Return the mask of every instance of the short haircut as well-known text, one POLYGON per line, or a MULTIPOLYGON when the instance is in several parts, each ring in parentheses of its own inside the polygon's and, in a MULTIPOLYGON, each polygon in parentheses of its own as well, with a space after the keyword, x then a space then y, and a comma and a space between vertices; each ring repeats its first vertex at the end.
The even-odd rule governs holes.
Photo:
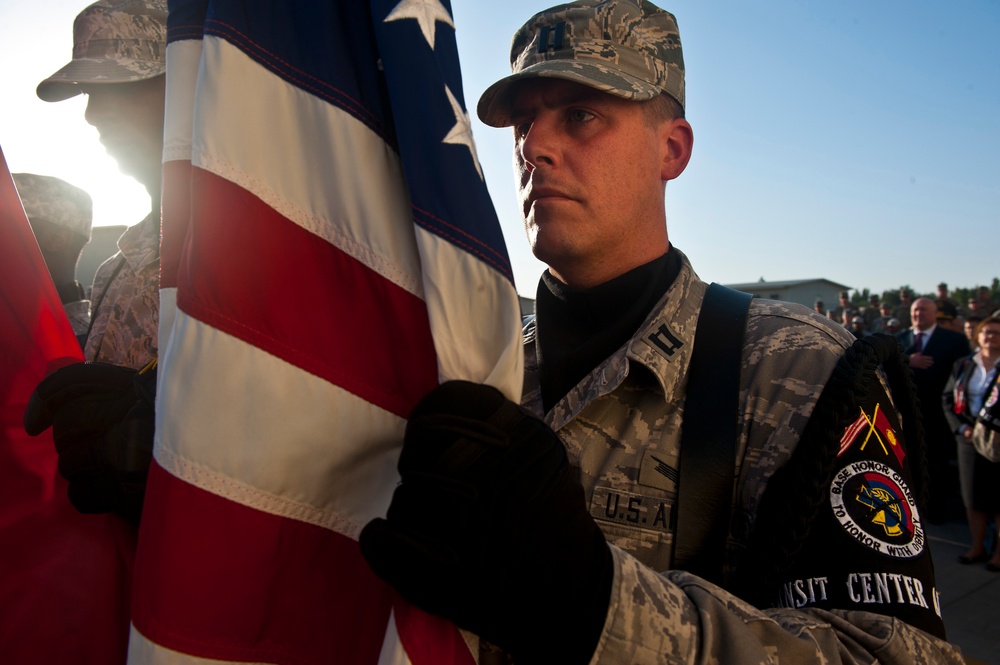
POLYGON ((985 318, 978 323, 975 329, 975 336, 978 337, 979 335, 987 325, 995 324, 996 325, 1000 325, 1000 317, 995 313, 990 316, 985 318))
POLYGON ((662 122, 685 117, 684 108, 671 96, 665 93, 661 93, 647 101, 639 102, 649 124, 656 125, 662 122))

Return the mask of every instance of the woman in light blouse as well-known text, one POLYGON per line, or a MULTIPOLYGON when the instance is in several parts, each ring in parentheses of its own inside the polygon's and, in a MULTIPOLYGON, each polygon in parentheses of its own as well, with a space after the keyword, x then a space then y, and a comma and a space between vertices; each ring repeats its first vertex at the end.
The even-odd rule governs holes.
POLYGON ((995 548, 991 557, 984 544, 989 518, 992 516, 1000 534, 1000 463, 991 462, 976 452, 971 441, 976 415, 982 406, 986 391, 1000 360, 1000 317, 990 316, 979 323, 976 329, 975 340, 979 347, 973 354, 956 362, 952 374, 942 397, 946 414, 957 439, 960 485, 972 538, 971 548, 958 559, 963 564, 986 563, 986 568, 993 572, 1000 572, 1000 548, 995 548))

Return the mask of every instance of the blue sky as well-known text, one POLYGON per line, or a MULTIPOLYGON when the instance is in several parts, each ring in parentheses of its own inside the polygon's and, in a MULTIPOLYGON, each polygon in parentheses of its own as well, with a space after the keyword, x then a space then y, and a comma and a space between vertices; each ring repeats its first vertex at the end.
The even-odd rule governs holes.
MULTIPOLYGON (((687 70, 687 115, 695 130, 695 152, 686 172, 666 188, 670 240, 687 254, 703 279, 725 283, 822 277, 854 287, 880 291, 906 284, 927 293, 942 279, 955 287, 988 284, 1000 269, 1000 1, 958 0, 947 5, 921 0, 846 1, 837 3, 806 1, 686 0, 661 4, 678 17, 687 70)), ((96 223, 131 223, 143 217, 144 191, 118 172, 83 119, 82 100, 45 104, 34 97, 34 85, 70 58, 72 18, 86 2, 0 0, 3 103, 0 107, 0 142, 11 168, 61 176, 94 194, 96 223)), ((549 6, 549 2, 452 0, 468 108, 473 109, 481 91, 507 72, 510 35, 533 13, 549 6)), ((519 292, 531 296, 543 266, 529 255, 515 202, 509 131, 485 127, 474 118, 473 128, 486 178, 506 236, 519 292)))

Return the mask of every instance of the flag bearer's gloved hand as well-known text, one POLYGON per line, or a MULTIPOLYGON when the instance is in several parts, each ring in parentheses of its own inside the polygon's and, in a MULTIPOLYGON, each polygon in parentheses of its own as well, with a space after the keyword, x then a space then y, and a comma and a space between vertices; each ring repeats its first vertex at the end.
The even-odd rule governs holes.
POLYGON ((31 435, 37 435, 51 426, 58 457, 58 470, 68 482, 68 496, 74 507, 82 513, 116 512, 138 525, 153 447, 156 370, 140 373, 133 369, 100 363, 79 363, 60 368, 41 381, 29 399, 24 418, 25 431, 31 435))
POLYGON ((488 386, 456 381, 435 388, 419 403, 410 417, 399 462, 401 479, 385 519, 372 520, 361 533, 359 546, 374 571, 412 604, 474 632, 512 654, 516 663, 588 663, 598 642, 607 612, 613 575, 613 559, 602 532, 590 516, 576 471, 569 467, 563 444, 549 427, 488 386))

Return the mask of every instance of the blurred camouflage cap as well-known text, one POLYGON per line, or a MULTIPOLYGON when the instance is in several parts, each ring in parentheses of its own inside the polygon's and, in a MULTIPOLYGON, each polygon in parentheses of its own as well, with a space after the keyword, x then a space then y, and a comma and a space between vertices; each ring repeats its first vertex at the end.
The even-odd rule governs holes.
POLYGON ((32 224, 42 221, 67 229, 89 241, 91 237, 92 213, 92 198, 87 192, 63 180, 55 177, 28 173, 14 173, 12 176, 26 214, 32 224))
POLYGON ((79 84, 125 83, 146 80, 165 73, 167 0, 101 0, 85 8, 75 19, 73 55, 71 62, 39 84, 35 93, 43 100, 51 102, 64 100, 80 93, 79 84))
POLYGON ((958 314, 956 306, 947 300, 941 299, 936 299, 935 304, 937 308, 936 318, 939 320, 944 320, 949 321, 954 319, 958 314))
POLYGON ((550 77, 574 81, 625 99, 648 100, 663 92, 674 98, 683 109, 685 103, 683 58, 678 28, 674 16, 645 0, 581 0, 577 2, 560 5, 536 14, 514 34, 511 49, 511 66, 513 74, 495 83, 484 92, 478 103, 478 115, 484 123, 497 127, 510 126, 510 107, 515 84, 525 78, 550 77))

